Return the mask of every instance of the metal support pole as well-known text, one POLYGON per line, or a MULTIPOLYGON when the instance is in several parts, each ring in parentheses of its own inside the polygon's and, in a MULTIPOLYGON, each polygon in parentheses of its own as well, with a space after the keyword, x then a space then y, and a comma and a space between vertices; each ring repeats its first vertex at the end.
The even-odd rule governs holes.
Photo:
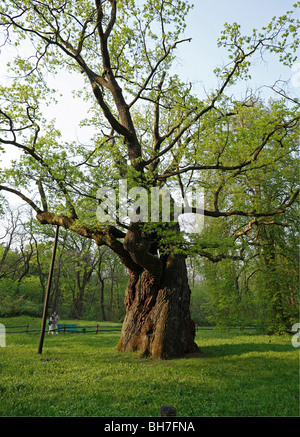
POLYGON ((42 322, 38 352, 36 353, 40 354, 42 353, 44 337, 47 315, 47 311, 50 293, 51 284, 54 266, 56 252, 58 237, 59 229, 59 225, 57 225, 56 230, 53 248, 51 263, 49 272, 47 288, 45 296, 45 297, 42 322))

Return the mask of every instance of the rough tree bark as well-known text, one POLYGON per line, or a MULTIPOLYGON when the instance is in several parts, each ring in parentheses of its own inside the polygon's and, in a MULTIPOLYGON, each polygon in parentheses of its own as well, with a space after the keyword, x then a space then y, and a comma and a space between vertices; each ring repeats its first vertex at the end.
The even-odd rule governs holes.
POLYGON ((168 358, 181 356, 186 353, 198 352, 198 347, 194 341, 195 333, 195 325, 190 316, 189 306, 190 302, 190 289, 188 284, 185 257, 181 255, 169 255, 165 263, 163 274, 159 277, 144 270, 141 274, 131 271, 125 298, 126 314, 123 324, 121 336, 117 349, 123 351, 139 351, 143 357, 151 355, 154 358, 168 358))
POLYGON ((185 255, 170 253, 159 258, 156 254, 151 254, 151 249, 145 242, 139 229, 139 225, 135 223, 131 225, 124 240, 123 245, 130 254, 131 258, 137 265, 137 269, 131 270, 125 297, 126 314, 123 324, 121 336, 117 349, 121 351, 139 351, 143 357, 150 355, 154 358, 169 358, 199 351, 198 347, 194 341, 195 335, 195 325, 190 316, 190 288, 188 282, 185 255))

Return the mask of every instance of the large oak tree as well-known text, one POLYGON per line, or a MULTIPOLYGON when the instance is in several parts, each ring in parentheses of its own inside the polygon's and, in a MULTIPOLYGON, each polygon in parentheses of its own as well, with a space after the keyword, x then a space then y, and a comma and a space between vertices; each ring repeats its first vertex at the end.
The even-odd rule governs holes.
MULTIPOLYGON (((215 70, 220 85, 202 100, 195 96, 191 85, 183 83, 172 68, 178 46, 190 43, 183 35, 186 15, 190 9, 189 2, 178 0, 91 0, 73 1, 2 0, 0 7, 0 24, 5 36, 4 44, 16 45, 20 54, 10 64, 14 77, 9 85, 0 87, 0 143, 9 154, 14 149, 21 153, 11 167, 1 171, 0 190, 17 195, 33 208, 40 223, 60 226, 112 249, 128 269, 129 277, 125 299, 126 313, 118 349, 124 351, 132 350, 159 358, 178 356, 199 350, 194 341, 195 327, 189 313, 190 295, 185 259, 189 253, 195 252, 215 262, 227 257, 238 259, 243 257, 244 237, 256 226, 280 223, 288 209, 294 202, 299 192, 287 175, 273 201, 269 205, 251 198, 256 179, 288 156, 293 159, 299 135, 299 104, 281 88, 273 87, 277 99, 265 104, 248 91, 240 102, 226 92, 240 80, 247 80, 252 59, 273 52, 284 65, 292 65, 299 42, 297 31, 299 24, 291 11, 276 19, 260 31, 255 30, 252 35, 242 36, 239 24, 226 25, 218 43, 229 50, 228 65, 215 70), (238 227, 232 226, 232 235, 224 240, 201 240, 201 234, 193 234, 186 237, 177 222, 118 221, 114 224, 99 223, 96 216, 98 188, 104 187, 119 188, 119 179, 127 180, 127 188, 144 187, 149 193, 152 187, 186 190, 196 186, 205 188, 204 217, 224 219, 238 218, 238 227), (82 73, 82 88, 78 93, 90 102, 91 110, 83 125, 89 126, 94 135, 89 145, 65 141, 53 123, 44 119, 41 108, 55 96, 47 84, 47 76, 54 73, 59 81, 61 69, 67 71, 71 82, 78 72, 82 73)), ((81 105, 79 94, 73 104, 81 105)))

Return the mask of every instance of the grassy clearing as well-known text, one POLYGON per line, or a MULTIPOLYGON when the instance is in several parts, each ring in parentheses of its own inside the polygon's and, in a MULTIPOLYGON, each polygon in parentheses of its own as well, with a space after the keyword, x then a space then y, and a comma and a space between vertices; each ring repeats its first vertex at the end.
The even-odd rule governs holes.
MULTIPOLYGON (((0 348, 0 416, 108 416, 112 417, 131 416, 158 416, 159 407, 167 402, 175 406, 179 416, 299 416, 299 393, 298 388, 299 366, 299 349, 292 348, 291 337, 258 335, 252 332, 224 332, 213 330, 200 330, 197 334, 197 341, 203 352, 203 356, 163 361, 154 361, 150 359, 141 359, 134 353, 118 353, 115 348, 119 337, 119 332, 88 334, 45 335, 43 355, 37 355, 39 334, 6 334, 6 348, 0 348)), ((29 324, 32 329, 40 328, 40 320, 27 317, 0 320, 6 326, 29 324)), ((78 325, 95 325, 95 322, 82 322, 78 325)))

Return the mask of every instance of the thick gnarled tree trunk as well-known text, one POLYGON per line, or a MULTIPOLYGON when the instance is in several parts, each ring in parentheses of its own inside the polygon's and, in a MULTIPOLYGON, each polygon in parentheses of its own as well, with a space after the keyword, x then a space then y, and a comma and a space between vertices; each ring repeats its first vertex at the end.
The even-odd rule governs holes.
POLYGON ((118 346, 119 351, 139 351, 142 356, 150 356, 154 358, 169 358, 182 356, 186 353, 198 352, 198 347, 194 341, 195 333, 195 325, 191 318, 189 309, 190 301, 190 289, 188 284, 185 257, 181 255, 169 255, 160 277, 145 271, 140 274, 131 272, 127 288, 125 301, 126 313, 118 346))
MULTIPOLYGON (((190 290, 188 282, 185 255, 173 253, 169 245, 169 255, 159 256, 157 249, 158 241, 154 242, 144 233, 142 224, 132 223, 125 235, 112 226, 101 232, 90 235, 85 228, 76 227, 76 232, 83 236, 93 238, 98 245, 105 244, 115 252, 129 272, 129 279, 125 296, 126 313, 118 346, 118 351, 139 351, 142 356, 151 356, 155 358, 169 358, 182 356, 187 353, 194 353, 198 351, 198 346, 194 343, 195 331, 195 326, 190 316, 190 290), (123 243, 119 239, 124 238, 123 243)), ((37 217, 41 223, 59 224, 65 227, 74 229, 75 225, 73 220, 47 213, 40 213, 37 217)), ((177 223, 173 228, 175 235, 179 228, 177 223)))

